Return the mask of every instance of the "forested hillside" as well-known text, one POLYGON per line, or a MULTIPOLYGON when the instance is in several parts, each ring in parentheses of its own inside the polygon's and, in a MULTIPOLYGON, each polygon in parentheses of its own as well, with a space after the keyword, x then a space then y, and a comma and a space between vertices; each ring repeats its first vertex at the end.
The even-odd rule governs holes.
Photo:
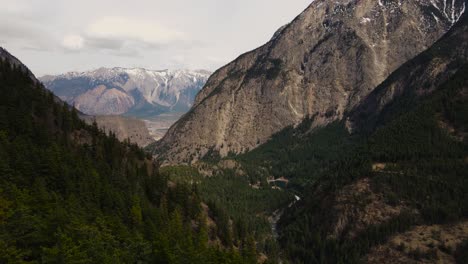
POLYGON ((238 226, 244 224, 258 242, 257 247, 270 255, 270 259, 298 263, 466 263, 466 247, 468 235, 468 162, 467 120, 468 114, 468 85, 467 20, 465 16, 456 26, 432 47, 406 63, 373 91, 360 105, 345 114, 345 118, 318 129, 312 125, 317 116, 313 115, 299 125, 289 127, 274 135, 270 141, 247 153, 222 158, 213 150, 191 168, 166 167, 169 177, 187 182, 197 182, 202 197, 208 201, 218 201, 211 207, 220 208, 224 219, 228 216, 233 222, 233 232, 224 232, 221 236, 237 242, 232 235, 243 229, 238 226), (271 214, 270 223, 273 231, 267 230, 268 224, 261 216, 271 214), (285 179, 285 185, 277 186, 275 179, 285 179), (292 193, 303 199, 291 203, 292 193), (278 243, 264 239, 278 235, 278 243), (277 224, 272 218, 282 216, 277 224), (262 196, 269 195, 270 202, 262 196), (204 178, 200 173, 210 176, 204 178))
POLYGON ((187 184, 168 184, 168 180, 159 174, 157 164, 139 148, 127 142, 120 143, 113 134, 106 135, 94 125, 87 125, 77 117, 76 110, 60 102, 37 81, 23 66, 12 65, 8 59, 0 59, 0 160, 0 263, 247 263, 256 261, 255 248, 235 249, 211 242, 215 237, 207 226, 207 212, 201 208, 200 198, 195 188, 187 184))
POLYGON ((468 235, 468 16, 464 14, 466 1, 403 1, 316 1, 266 45, 242 56, 216 73, 199 95, 195 107, 176 124, 162 141, 146 149, 159 152, 158 160, 128 140, 121 142, 114 133, 100 130, 95 122, 90 125, 80 119, 76 109, 63 102, 46 89, 23 64, 0 47, 0 263, 324 263, 467 263, 468 235))
POLYGON ((466 136, 468 131, 468 70, 466 46, 467 21, 465 17, 450 33, 428 50, 406 64, 371 94, 355 112, 349 113, 350 119, 339 121, 322 128, 309 129, 314 116, 297 127, 290 127, 275 135, 269 142, 246 154, 237 157, 251 175, 265 175, 284 176, 290 179, 290 187, 300 192, 304 199, 285 211, 279 223, 280 242, 285 258, 295 263, 461 263, 466 263, 465 251, 468 235, 467 223, 468 217, 468 140, 466 136), (355 122, 354 131, 350 133, 350 121, 355 122))
MULTIPOLYGON (((306 180, 312 184, 303 186, 303 192, 306 196, 304 202, 285 212, 280 224, 282 232, 280 240, 288 257, 296 262, 317 263, 356 263, 362 260, 370 249, 387 241, 392 235, 408 230, 414 226, 461 223, 465 222, 468 216, 468 181, 466 177, 468 170, 468 143, 466 137, 468 105, 466 99, 468 69, 466 65, 459 73, 438 92, 416 107, 406 108, 405 114, 399 115, 385 125, 352 146, 346 145, 351 136, 347 139, 328 137, 324 142, 322 134, 332 135, 345 130, 344 124, 334 124, 307 138, 297 139, 294 145, 305 153, 306 149, 298 146, 319 144, 330 144, 331 151, 317 150, 314 155, 302 155, 311 162, 304 160, 295 161, 290 164, 308 163, 310 166, 299 166, 295 167, 302 182, 306 180), (338 147, 353 149, 339 154, 333 153, 338 147), (454 127, 454 131, 442 125, 441 120, 454 127), (309 177, 302 177, 308 172, 309 177)), ((401 251, 411 255, 415 252, 413 260, 424 258, 437 261, 437 250, 444 250, 443 245, 426 252, 416 248, 402 249, 406 246, 403 243, 401 251)), ((462 238, 467 236, 464 230, 458 233, 462 238)), ((452 254, 457 248, 451 248, 447 254, 452 254)), ((295 160, 285 150, 285 156, 295 160)))

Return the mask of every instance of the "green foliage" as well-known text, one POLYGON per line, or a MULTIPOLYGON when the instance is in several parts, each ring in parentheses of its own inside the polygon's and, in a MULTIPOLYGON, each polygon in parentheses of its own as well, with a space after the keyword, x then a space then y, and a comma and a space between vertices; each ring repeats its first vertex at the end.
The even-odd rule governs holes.
POLYGON ((222 174, 217 176, 206 178, 198 187, 201 195, 205 201, 212 201, 221 204, 223 209, 227 211, 232 216, 236 216, 240 218, 245 215, 251 215, 263 212, 267 214, 271 213, 277 209, 287 205, 291 200, 291 194, 284 191, 272 189, 269 186, 261 187, 257 189, 252 187, 246 177, 235 175, 234 171, 226 170, 222 174))
POLYGON ((258 251, 267 254, 270 260, 275 260, 279 252, 278 247, 275 241, 271 239, 272 235, 271 226, 267 218, 277 209, 286 207, 292 199, 291 193, 283 190, 276 190, 267 185, 256 188, 251 187, 248 177, 236 175, 232 170, 225 170, 219 175, 204 179, 199 186, 200 196, 208 203, 218 227, 217 234, 226 245, 233 245, 241 248, 247 263, 252 263, 254 252, 258 251), (251 239, 256 241, 258 245, 253 246, 251 239), (250 253, 246 254, 245 247, 249 248, 250 253), (268 243, 270 251, 265 248, 268 243))
POLYGON ((181 183, 193 183, 201 181, 203 178, 203 176, 201 176, 196 168, 189 166, 179 165, 177 166, 168 166, 160 168, 160 172, 165 178, 169 179, 174 182, 181 183))
POLYGON ((250 175, 260 178, 266 175, 285 176, 291 180, 289 186, 302 192, 303 201, 285 212, 279 224, 280 230, 280 243, 288 259, 300 263, 359 263, 362 257, 371 247, 384 242, 392 234, 403 231, 416 224, 442 224, 460 220, 468 217, 468 166, 466 159, 468 152, 468 143, 466 138, 468 105, 466 96, 468 69, 466 65, 449 81, 432 94, 421 99, 411 90, 384 109, 377 128, 360 134, 350 135, 342 122, 336 122, 310 132, 310 122, 312 118, 296 128, 288 128, 275 135, 269 142, 252 151, 237 158, 247 170, 250 175), (371 226, 357 235, 353 241, 348 241, 345 236, 334 239, 329 239, 331 217, 324 209, 327 205, 327 197, 331 197, 345 185, 364 177, 371 179, 371 188, 375 191, 381 193, 389 204, 396 204, 402 201, 421 212, 417 217, 408 211, 389 221, 377 226, 371 226), (388 166, 383 171, 372 171, 371 163, 384 163, 388 166))
POLYGON ((168 188, 167 178, 159 174, 156 166, 139 147, 128 142, 119 142, 113 134, 107 135, 98 129, 96 124, 88 126, 78 118, 77 111, 64 104, 56 102, 54 96, 20 69, 0 60, 0 160, 0 263, 243 263, 241 255, 232 250, 209 246, 205 228, 200 223, 207 221, 200 208, 200 197, 190 186, 181 184, 168 188))
POLYGON ((363 146, 364 138, 358 135, 349 135, 343 123, 339 122, 332 123, 326 127, 310 132, 310 125, 313 118, 303 121, 299 127, 295 128, 289 127, 274 135, 272 140, 252 151, 238 157, 238 159, 243 165, 254 179, 260 179, 266 175, 272 175, 276 178, 283 177, 290 179, 289 186, 297 190, 303 190, 304 187, 314 182, 321 177, 330 177, 330 173, 339 174, 344 168, 351 169, 355 168, 356 170, 346 171, 350 174, 357 176, 365 170, 370 168, 368 157, 365 152, 365 146, 363 146), (364 164, 362 167, 349 164, 364 164), (328 168, 338 168, 332 172, 328 168))
POLYGON ((369 144, 373 159, 382 162, 390 162, 394 164, 390 172, 378 173, 373 180, 375 188, 384 193, 387 197, 394 196, 411 203, 413 207, 420 210, 426 223, 443 223, 459 220, 468 216, 468 180, 465 176, 468 170, 468 165, 465 160, 468 152, 468 146, 467 141, 461 141, 457 134, 466 134, 467 127, 466 116, 468 106, 465 93, 468 86, 468 67, 464 67, 448 82, 444 85, 440 91, 428 98, 416 108, 395 118, 385 126, 377 130, 370 139, 369 144), (451 133, 445 124, 441 126, 441 122, 454 127, 455 132, 451 133))
POLYGON ((160 169, 161 174, 172 182, 182 185, 189 183, 195 184, 196 191, 200 197, 208 206, 210 210, 210 216, 215 222, 217 227, 214 234, 210 234, 212 238, 219 238, 224 246, 228 248, 234 247, 239 248, 246 262, 252 262, 253 257, 253 253, 245 254, 244 249, 249 242, 250 252, 254 246, 257 253, 257 246, 254 242, 258 242, 258 247, 263 249, 262 252, 267 253, 266 247, 269 247, 269 256, 275 257, 278 253, 278 247, 275 241, 271 239, 271 227, 267 217, 276 209, 285 207, 292 199, 292 195, 286 191, 272 189, 268 184, 254 188, 250 183, 249 177, 237 175, 234 171, 229 169, 218 171, 216 175, 209 177, 205 177, 199 174, 196 168, 188 166, 169 166, 160 169), (253 245, 249 239, 254 239, 253 245))

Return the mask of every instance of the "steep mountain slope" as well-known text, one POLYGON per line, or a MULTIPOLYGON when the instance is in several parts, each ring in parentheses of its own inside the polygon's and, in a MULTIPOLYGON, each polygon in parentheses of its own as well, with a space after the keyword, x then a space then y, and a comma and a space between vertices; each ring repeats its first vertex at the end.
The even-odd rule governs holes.
POLYGON ((189 162, 202 158, 208 153, 218 153, 222 156, 232 153, 241 153, 254 148, 265 142, 275 133, 290 125, 297 125, 307 118, 314 117, 312 126, 320 126, 342 118, 346 112, 352 109, 395 70, 404 63, 431 45, 446 32, 464 13, 466 2, 462 0, 450 1, 436 0, 384 1, 364 0, 356 1, 346 0, 334 1, 316 0, 292 22, 277 33, 273 39, 265 45, 240 57, 211 76, 204 88, 198 95, 191 111, 172 127, 155 148, 157 153, 168 162, 189 162))
POLYGON ((388 118, 390 118, 392 111, 398 111, 399 105, 391 106, 392 102, 405 96, 409 103, 415 103, 409 98, 414 98, 423 97, 434 92, 443 84, 450 80, 455 73, 467 63, 468 53, 467 45, 468 35, 467 17, 465 14, 456 25, 440 40, 432 47, 406 63, 391 75, 354 109, 347 114, 347 124, 350 131, 356 130, 356 132, 374 128, 380 124, 385 123, 388 118))
POLYGON ((468 240, 466 225, 468 217, 468 162, 468 16, 464 15, 454 27, 429 49, 408 62, 398 69, 341 120, 320 128, 313 128, 313 118, 305 121, 298 126, 285 129, 274 136, 272 140, 256 149, 237 158, 247 170, 247 174, 262 174, 288 177, 290 186, 302 196, 302 200, 286 210, 279 224, 280 242, 284 249, 284 257, 298 263, 466 263, 462 259, 468 240))
MULTIPOLYGON (((296 164, 315 164, 295 167, 298 172, 308 172, 307 179, 312 185, 303 186, 304 200, 293 208, 286 210, 279 225, 281 243, 285 248, 286 255, 296 262, 325 259, 330 263, 454 263, 458 253, 465 251, 468 238, 466 223, 468 216, 468 182, 466 177, 468 169, 467 119, 468 107, 468 64, 466 64, 432 95, 413 100, 410 105, 403 97, 396 100, 398 111, 388 109, 392 114, 385 124, 381 124, 378 129, 362 138, 361 142, 346 137, 338 141, 331 138, 324 142, 312 135, 306 139, 296 141, 295 146, 316 143, 324 148, 328 145, 345 153, 335 154, 320 150, 312 158, 305 152, 295 151, 296 164), (353 141, 354 145, 341 144, 343 140, 353 141), (454 128, 449 130, 442 122, 454 128)), ((327 127, 327 134, 336 129, 327 127)), ((455 263, 466 263, 465 259, 455 263)), ((342 123, 341 129, 346 131, 342 123)))
POLYGON ((200 199, 195 189, 189 185, 168 183, 167 179, 160 175, 156 163, 137 146, 120 142, 112 135, 108 136, 95 126, 89 126, 79 119, 77 111, 60 102, 34 78, 26 67, 4 50, 0 49, 0 140, 0 263, 250 263, 255 262, 255 251, 248 257, 242 256, 235 250, 209 245, 206 211, 201 209, 200 199))
POLYGON ((128 140, 132 143, 134 143, 141 147, 145 147, 156 140, 151 136, 149 131, 144 121, 136 118, 131 117, 119 116, 80 116, 81 120, 82 119, 90 125, 96 122, 98 127, 107 133, 111 132, 115 134, 116 138, 122 141, 128 140))
POLYGON ((197 71, 180 70, 174 71, 156 71, 137 68, 128 69, 124 68, 101 68, 97 70, 79 73, 73 72, 56 76, 45 76, 40 79, 46 87, 62 99, 86 114, 95 115, 112 115, 125 114, 135 116, 149 116, 167 112, 185 112, 189 110, 198 91, 202 88, 211 72, 201 70, 197 71))
MULTIPOLYGON (((321 159, 325 160, 338 159, 342 156, 355 155, 355 145, 363 142, 362 136, 374 132, 376 128, 386 123, 396 115, 403 113, 413 106, 417 105, 419 101, 437 90, 444 83, 451 79, 467 61, 467 30, 466 17, 432 47, 406 63, 392 74, 357 106, 345 115, 343 120, 331 124, 322 129, 313 128, 313 118, 307 119, 297 126, 291 126, 274 135, 271 140, 257 148, 240 156, 244 160, 255 165, 270 167, 270 173, 278 177, 283 176, 290 179, 311 177, 311 171, 324 164, 314 162, 321 159), (314 140, 308 140, 312 136, 314 140)), ((389 146, 401 145, 398 141, 389 146)), ((413 136, 412 140, 418 141, 413 136)))
POLYGON ((16 66, 14 67, 19 67, 28 73, 32 79, 35 79, 35 77, 29 69, 24 65, 15 57, 12 55, 7 51, 1 47, 0 48, 0 59, 7 61, 9 61, 11 65, 16 66))

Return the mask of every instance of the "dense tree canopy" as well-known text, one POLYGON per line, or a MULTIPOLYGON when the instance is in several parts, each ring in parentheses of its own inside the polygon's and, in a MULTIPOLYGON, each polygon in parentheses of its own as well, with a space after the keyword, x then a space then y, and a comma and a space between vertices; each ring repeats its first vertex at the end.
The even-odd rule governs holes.
POLYGON ((81 121, 76 110, 59 101, 39 83, 31 78, 24 69, 0 60, 0 158, 0 263, 244 263, 253 257, 248 254, 244 256, 229 248, 211 244, 207 235, 206 216, 200 207, 200 200, 197 190, 182 184, 169 187, 166 178, 159 174, 157 166, 140 148, 127 142, 120 143, 113 134, 107 135, 98 129, 96 125, 90 126, 81 121))

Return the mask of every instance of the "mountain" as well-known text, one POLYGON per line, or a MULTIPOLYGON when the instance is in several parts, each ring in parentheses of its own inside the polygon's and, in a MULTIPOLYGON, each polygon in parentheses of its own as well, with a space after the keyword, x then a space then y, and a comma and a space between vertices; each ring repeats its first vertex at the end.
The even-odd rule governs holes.
MULTIPOLYGON (((0 243, 0 263, 347 263, 466 263, 468 248, 468 17, 464 12, 466 2, 456 1, 341 0, 335 1, 316 0, 296 20, 280 29, 266 45, 242 56, 213 75, 198 96, 193 107, 156 146, 160 158, 178 165, 160 167, 150 154, 127 141, 120 142, 114 132, 109 134, 80 120, 77 110, 59 101, 14 57, 0 48, 0 243)), ((98 86, 94 94, 105 94, 107 89, 98 86)), ((120 98, 117 92, 111 91, 107 98, 120 98)))
POLYGON ((407 61, 432 45, 457 22, 465 10, 466 1, 462 0, 447 1, 437 0, 383 1, 365 0, 355 1, 345 0, 335 1, 315 0, 303 13, 277 33, 267 44, 241 56, 231 63, 215 72, 197 96, 191 110, 169 129, 165 137, 154 146, 156 153, 167 162, 171 163, 196 161, 208 155, 226 156, 231 153, 238 154, 253 149, 266 142, 275 133, 289 126, 299 125, 303 120, 313 117, 312 127, 322 126, 341 119, 365 98, 394 71, 407 61))
POLYGON ((40 79, 46 87, 59 97, 85 114, 94 115, 126 115, 140 117, 152 116, 168 112, 185 112, 189 110, 193 103, 195 96, 204 85, 211 72, 200 70, 196 71, 182 70, 169 71, 171 70, 158 71, 136 68, 101 68, 96 70, 87 72, 72 72, 55 76, 45 76, 40 79))
POLYGON ((166 177, 160 174, 157 163, 139 147, 128 142, 120 142, 113 134, 107 135, 95 125, 88 125, 79 118, 77 110, 57 101, 56 97, 42 85, 26 67, 4 49, 0 49, 0 148, 0 263, 256 263, 256 250, 236 250, 220 244, 209 243, 216 228, 223 228, 220 221, 209 218, 210 210, 207 206, 202 207, 198 192, 191 185, 170 183, 166 177))
MULTIPOLYGON (((454 79, 453 75, 460 74, 468 61, 468 51, 467 47, 468 33, 468 18, 465 14, 455 26, 430 48, 404 64, 394 72, 371 93, 356 107, 349 112, 345 117, 349 131, 356 133, 361 133, 370 129, 371 130, 388 121, 391 117, 393 112, 388 109, 402 112, 398 107, 403 107, 395 102, 402 100, 408 100, 416 104, 410 98, 414 100, 428 96, 435 92, 446 83, 454 79)), ((460 98, 464 98, 462 93, 460 98)))
POLYGON ((303 121, 300 125, 289 127, 274 135, 268 142, 249 152, 233 158, 240 163, 248 175, 263 175, 276 178, 285 177, 288 181, 288 186, 303 199, 283 210, 277 227, 280 244, 287 259, 294 263, 466 263, 468 244, 468 159, 468 16, 464 15, 444 36, 428 49, 402 65, 341 119, 321 127, 314 127, 314 117, 303 121))

